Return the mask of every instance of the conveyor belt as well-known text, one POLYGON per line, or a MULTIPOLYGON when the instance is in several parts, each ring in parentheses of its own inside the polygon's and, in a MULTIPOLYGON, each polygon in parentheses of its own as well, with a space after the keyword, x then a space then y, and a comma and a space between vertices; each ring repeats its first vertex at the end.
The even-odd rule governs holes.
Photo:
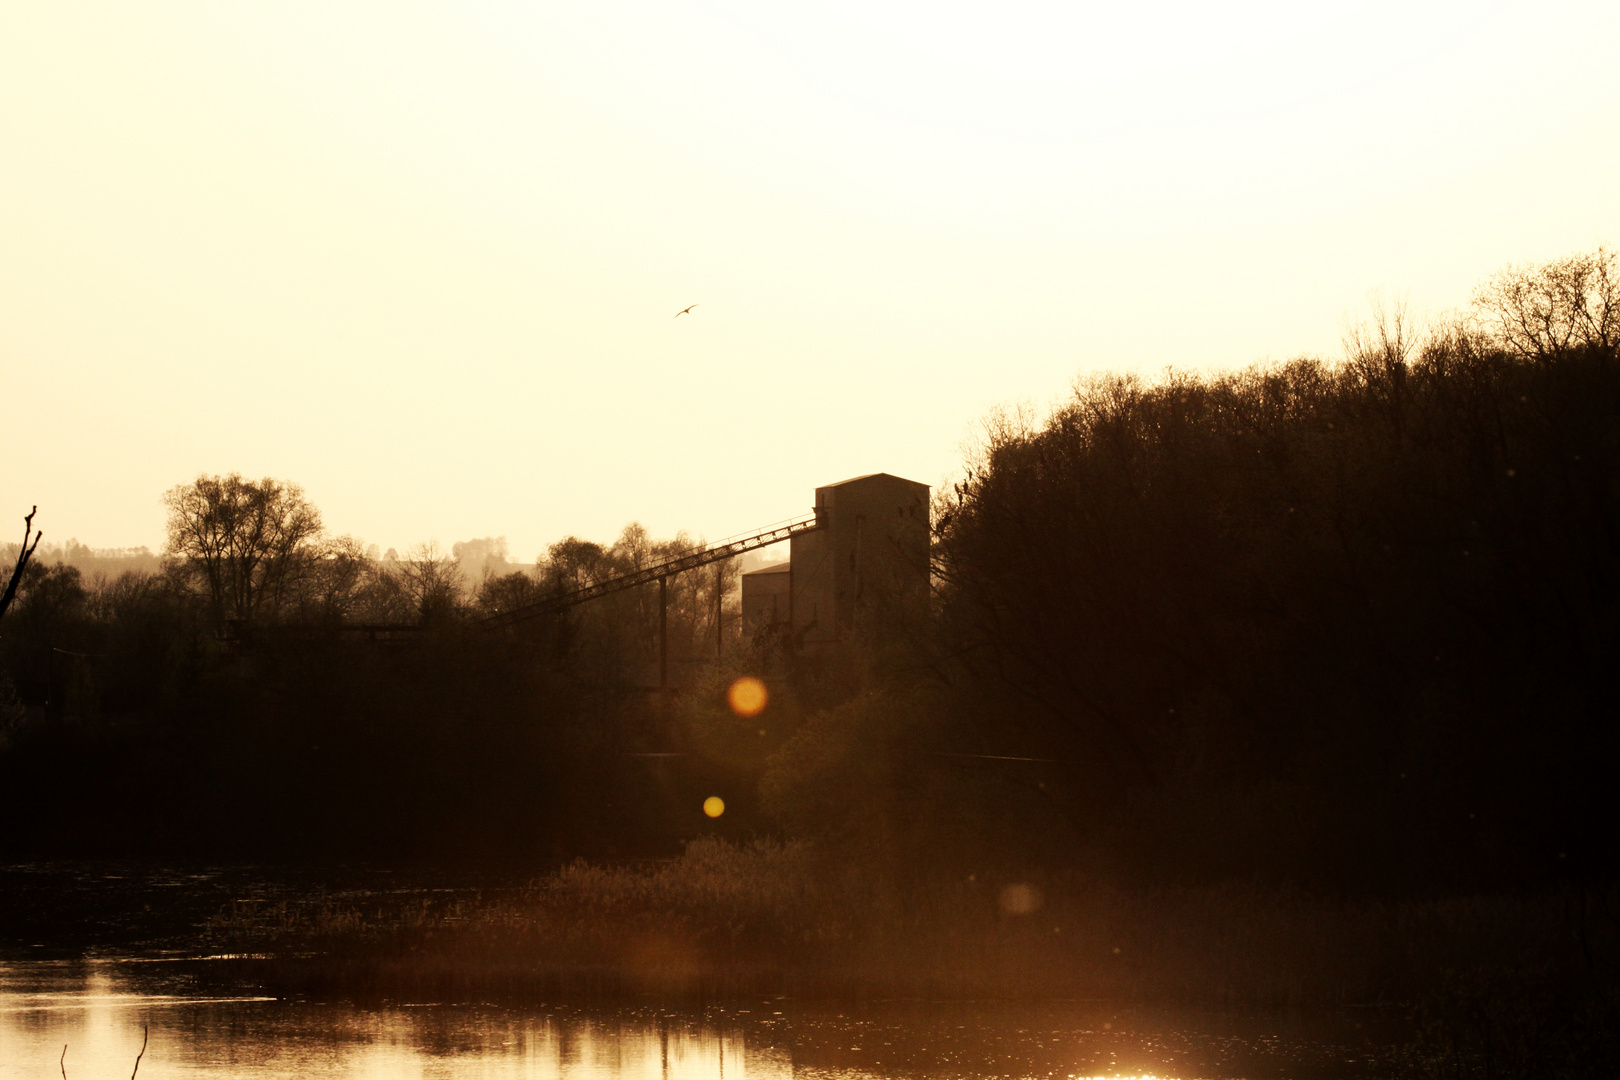
POLYGON ((821 523, 819 515, 812 513, 710 545, 701 550, 657 564, 612 577, 530 604, 484 618, 480 624, 487 629, 502 628, 574 606, 609 594, 666 579, 680 573, 737 556, 817 529, 821 523))

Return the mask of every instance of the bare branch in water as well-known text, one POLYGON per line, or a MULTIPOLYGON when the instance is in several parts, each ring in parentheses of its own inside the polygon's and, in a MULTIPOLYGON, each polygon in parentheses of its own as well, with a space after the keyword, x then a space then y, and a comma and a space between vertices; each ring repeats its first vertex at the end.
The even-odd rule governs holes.
POLYGON ((138 1072, 140 1062, 146 1048, 149 1035, 149 1025, 143 1024, 143 1043, 140 1051, 137 1056, 131 1076, 131 1080, 135 1080, 136 1073, 138 1072))

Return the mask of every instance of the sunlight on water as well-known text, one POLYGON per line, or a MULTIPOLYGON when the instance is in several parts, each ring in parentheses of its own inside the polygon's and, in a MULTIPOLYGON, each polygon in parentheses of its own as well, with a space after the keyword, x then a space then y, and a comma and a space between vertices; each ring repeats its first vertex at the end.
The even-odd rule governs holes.
POLYGON ((1007 1005, 892 1002, 865 1006, 801 1005, 780 998, 675 1010, 644 1001, 618 1006, 416 1002, 369 1006, 194 992, 199 962, 97 961, 0 963, 0 1080, 47 1080, 65 1070, 68 1080, 98 1080, 130 1074, 147 1025, 152 1035, 139 1069, 142 1080, 325 1077, 386 1080, 457 1078, 548 1080, 745 1080, 749 1078, 813 1078, 817 1080, 894 1080, 899 1077, 1046 1077, 1052 1080, 1189 1080, 1194 1077, 1365 1077, 1379 1074, 1362 1052, 1308 1038, 1198 1029, 1182 1020, 1123 1031, 1113 1007, 1093 1004, 1007 1005))
POLYGON ((0 1079, 57 1077, 59 1058, 70 1079, 126 1075, 141 1047, 143 1025, 151 1025, 151 1040, 141 1065, 141 1076, 227 1077, 250 1072, 257 1077, 425 1078, 447 1076, 550 1078, 668 1078, 672 1080, 791 1076, 792 1065, 783 1051, 750 1046, 746 1039, 711 1029, 659 1023, 655 1016, 638 1025, 574 1015, 539 1015, 485 1006, 410 1005, 364 1010, 341 1004, 284 1003, 263 997, 199 998, 117 989, 128 965, 92 964, 15 965, 0 969, 0 1079))

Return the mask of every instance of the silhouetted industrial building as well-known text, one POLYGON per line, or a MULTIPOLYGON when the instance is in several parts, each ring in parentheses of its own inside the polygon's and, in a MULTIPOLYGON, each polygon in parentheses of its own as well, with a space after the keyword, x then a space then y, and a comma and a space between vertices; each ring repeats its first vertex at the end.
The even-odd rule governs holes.
POLYGON ((863 612, 881 609, 892 612, 926 602, 928 590, 929 486, 884 473, 866 475, 816 489, 817 529, 791 537, 789 561, 742 575, 742 605, 745 630, 751 634, 773 631, 789 635, 793 647, 813 647, 846 639, 862 621, 863 612))

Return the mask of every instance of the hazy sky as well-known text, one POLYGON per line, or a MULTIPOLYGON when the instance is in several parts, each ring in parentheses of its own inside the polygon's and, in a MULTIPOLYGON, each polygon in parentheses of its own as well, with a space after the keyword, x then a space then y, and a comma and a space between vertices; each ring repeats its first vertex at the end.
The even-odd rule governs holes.
POLYGON ((1304 353, 1337 354, 1342 320, 1380 286, 1431 312, 1462 304, 1479 278, 1504 264, 1620 242, 1620 90, 1613 67, 1620 3, 1112 4, 826 2, 359 3, 0 0, 0 362, 7 446, 0 462, 0 540, 35 502, 49 538, 109 546, 162 544, 162 491, 206 471, 271 475, 301 482, 332 528, 387 547, 504 534, 523 560, 567 532, 609 540, 626 521, 718 537, 806 510, 816 485, 880 470, 935 484, 955 472, 975 423, 995 403, 1051 403, 1081 371, 1237 366, 1304 353))

